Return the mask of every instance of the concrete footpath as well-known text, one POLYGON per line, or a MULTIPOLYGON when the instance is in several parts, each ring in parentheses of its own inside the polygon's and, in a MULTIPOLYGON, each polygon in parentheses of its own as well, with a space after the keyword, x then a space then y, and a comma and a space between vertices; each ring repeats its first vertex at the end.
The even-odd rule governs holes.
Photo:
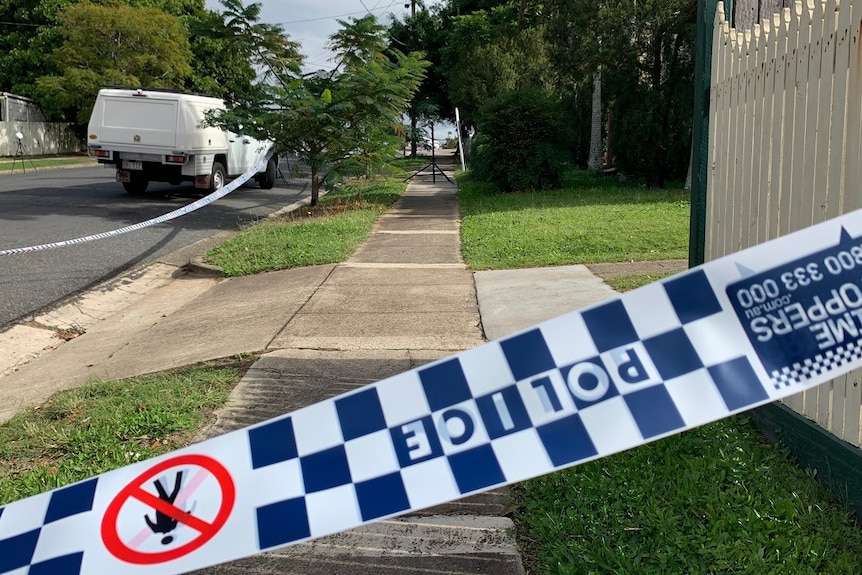
MULTIPOLYGON (((0 334, 0 349, 23 349, 10 365, 0 365, 0 421, 45 399, 54 391, 83 384, 93 378, 122 378, 245 353, 262 353, 201 439, 241 428, 410 369, 614 295, 613 291, 585 266, 471 273, 460 258, 459 221, 456 188, 438 173, 435 183, 420 173, 392 209, 380 218, 370 238, 347 262, 227 280, 163 263, 129 274, 62 307, 0 334), (44 337, 32 352, 10 342, 44 337), (57 333, 69 335, 70 340, 58 345, 57 333)), ((501 489, 296 546, 208 569, 201 573, 315 574, 457 573, 524 574, 511 520, 502 515, 508 503, 508 490, 501 489)), ((684 262, 658 262, 647 271, 677 271, 685 268, 684 262)))

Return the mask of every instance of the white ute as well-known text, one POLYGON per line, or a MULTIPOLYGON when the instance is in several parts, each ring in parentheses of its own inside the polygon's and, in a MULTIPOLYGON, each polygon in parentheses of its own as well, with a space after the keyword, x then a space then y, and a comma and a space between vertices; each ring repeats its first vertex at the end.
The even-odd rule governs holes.
MULTIPOLYGON (((258 140, 214 127, 202 127, 206 110, 226 108, 223 99, 165 90, 137 89, 101 89, 98 94, 88 127, 88 154, 102 163, 116 168, 116 178, 130 194, 143 193, 151 180, 176 184, 191 180, 197 188, 214 191, 222 187, 227 179, 239 176, 256 164, 273 146, 272 142, 258 140)), ((277 175, 277 156, 273 154, 266 166, 254 176, 262 189, 272 189, 277 175)))

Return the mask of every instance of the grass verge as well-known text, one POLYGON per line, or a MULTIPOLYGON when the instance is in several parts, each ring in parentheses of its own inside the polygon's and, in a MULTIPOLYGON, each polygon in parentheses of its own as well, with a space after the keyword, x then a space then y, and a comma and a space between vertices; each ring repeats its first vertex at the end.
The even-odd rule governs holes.
POLYGON ((622 275, 603 279, 610 287, 617 291, 622 292, 628 291, 660 280, 675 274, 669 273, 663 274, 640 274, 622 275))
MULTIPOLYGON (((519 484, 513 489, 518 536, 528 572, 546 574, 702 574, 735 573, 762 574, 858 573, 862 544, 862 532, 838 500, 791 460, 785 449, 763 441, 745 417, 735 417, 606 458, 519 484)), ((485 269, 687 258, 689 202, 682 190, 648 190, 584 172, 573 172, 564 189, 530 194, 497 194, 463 174, 459 177, 464 259, 475 269, 485 269)), ((604 280, 616 290, 624 292, 661 279, 667 274, 643 274, 612 277, 604 280)))
POLYGON ((86 157, 56 158, 57 159, 31 159, 27 157, 23 169, 20 159, 5 159, 0 162, 0 173, 6 172, 19 171, 23 173, 25 171, 32 171, 32 169, 58 167, 77 165, 90 165, 94 166, 99 165, 93 160, 86 157))
POLYGON ((782 449, 763 441, 744 417, 735 417, 557 473, 525 482, 516 490, 517 506, 515 517, 529 572, 548 574, 727 574, 732 573, 790 575, 817 573, 848 574, 859 573, 862 550, 862 532, 828 491, 790 461, 782 449))
POLYGON ((462 252, 465 260, 472 269, 497 269, 625 261, 644 261, 687 258, 690 203, 688 194, 681 189, 648 190, 633 184, 620 184, 613 178, 583 171, 572 171, 563 189, 531 193, 495 194, 491 188, 474 180, 468 173, 459 176, 459 202, 462 214, 462 252))
POLYGON ((221 267, 227 276, 239 276, 302 266, 338 263, 348 258, 367 237, 380 214, 387 210, 404 192, 406 185, 399 176, 368 180, 357 180, 339 187, 322 197, 318 206, 302 208, 283 216, 254 224, 237 236, 208 252, 203 261, 221 267))
POLYGON ((41 405, 21 412, 0 426, 0 504, 30 496, 81 480, 122 466, 185 446, 210 418, 213 411, 226 402, 232 389, 251 364, 254 357, 245 357, 122 380, 99 381, 74 389, 58 392, 41 405))

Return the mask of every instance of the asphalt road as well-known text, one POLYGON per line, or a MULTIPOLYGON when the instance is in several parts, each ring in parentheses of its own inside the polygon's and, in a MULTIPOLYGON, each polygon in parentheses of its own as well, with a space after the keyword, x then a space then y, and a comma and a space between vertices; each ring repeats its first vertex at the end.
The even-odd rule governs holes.
MULTIPOLYGON (((16 320, 127 270, 157 259, 200 240, 260 218, 308 195, 306 181, 292 179, 287 185, 281 178, 272 190, 262 190, 253 182, 206 207, 166 223, 101 240, 45 251, 0 257, 0 329, 16 320)), ((153 183, 144 196, 129 196, 114 179, 114 171, 100 166, 96 167, 39 170, 0 175, 0 250, 55 242, 112 230, 150 219, 193 202, 205 194, 188 184, 177 186, 153 183)))

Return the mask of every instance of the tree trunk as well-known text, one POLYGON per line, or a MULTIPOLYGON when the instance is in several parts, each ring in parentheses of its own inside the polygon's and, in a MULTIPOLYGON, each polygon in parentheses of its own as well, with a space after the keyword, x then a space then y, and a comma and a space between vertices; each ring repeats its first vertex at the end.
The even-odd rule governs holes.
POLYGON ((411 158, 415 159, 417 156, 417 141, 416 137, 417 129, 417 116, 415 110, 411 109, 410 120, 411 126, 410 130, 411 146, 411 158))
POLYGON ((311 193, 310 206, 315 206, 318 204, 320 183, 319 173, 317 168, 312 162, 311 169, 311 193))
POLYGON ((591 123, 590 152, 587 166, 591 170, 599 170, 602 166, 602 130, 603 126, 602 119, 602 98, 601 91, 602 87, 601 68, 596 70, 593 76, 592 110, 591 123))

